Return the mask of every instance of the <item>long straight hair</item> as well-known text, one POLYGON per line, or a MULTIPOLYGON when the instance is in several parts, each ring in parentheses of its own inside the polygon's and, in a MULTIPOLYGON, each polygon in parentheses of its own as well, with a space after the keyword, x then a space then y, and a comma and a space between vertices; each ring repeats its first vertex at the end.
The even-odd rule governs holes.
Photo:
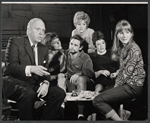
POLYGON ((132 36, 130 40, 133 39, 134 33, 132 28, 130 24, 127 20, 120 20, 117 24, 115 29, 114 38, 112 49, 112 53, 111 56, 112 60, 117 61, 119 60, 122 48, 123 48, 123 46, 122 41, 121 43, 117 36, 119 32, 122 32, 124 30, 128 30, 131 34, 132 32, 132 36))

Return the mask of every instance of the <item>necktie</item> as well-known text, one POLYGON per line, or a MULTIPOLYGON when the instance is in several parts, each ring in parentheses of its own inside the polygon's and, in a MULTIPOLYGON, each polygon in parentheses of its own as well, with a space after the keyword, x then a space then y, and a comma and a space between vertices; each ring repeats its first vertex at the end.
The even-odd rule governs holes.
POLYGON ((35 49, 34 51, 35 45, 32 45, 32 49, 34 61, 34 65, 35 63, 35 49))

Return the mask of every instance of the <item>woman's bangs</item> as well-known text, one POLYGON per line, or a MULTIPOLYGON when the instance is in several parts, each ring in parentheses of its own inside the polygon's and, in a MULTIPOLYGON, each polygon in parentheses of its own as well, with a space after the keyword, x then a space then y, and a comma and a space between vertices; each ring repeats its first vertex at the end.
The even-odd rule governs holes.
POLYGON ((132 32, 131 27, 128 25, 122 25, 118 27, 117 31, 118 33, 123 31, 123 30, 127 31, 132 32))
POLYGON ((119 33, 123 31, 123 27, 122 26, 118 26, 117 30, 116 28, 117 33, 119 33))

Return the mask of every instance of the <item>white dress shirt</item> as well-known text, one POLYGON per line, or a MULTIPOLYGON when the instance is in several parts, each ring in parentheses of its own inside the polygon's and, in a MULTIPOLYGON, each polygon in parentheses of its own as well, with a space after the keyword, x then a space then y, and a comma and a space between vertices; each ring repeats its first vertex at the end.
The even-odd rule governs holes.
MULTIPOLYGON (((34 48, 35 56, 35 64, 38 65, 38 50, 37 45, 36 43, 34 48)), ((31 74, 30 69, 31 65, 27 65, 25 69, 25 72, 26 76, 31 76, 31 74)), ((31 46, 34 45, 29 38, 30 44, 31 46)))

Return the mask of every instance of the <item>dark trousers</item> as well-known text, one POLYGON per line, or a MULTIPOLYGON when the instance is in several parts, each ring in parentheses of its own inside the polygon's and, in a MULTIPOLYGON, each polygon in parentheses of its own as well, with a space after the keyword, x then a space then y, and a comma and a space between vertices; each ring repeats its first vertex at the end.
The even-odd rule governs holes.
POLYGON ((94 98, 93 103, 93 104, 101 113, 105 115, 111 111, 112 109, 111 105, 110 104, 118 103, 122 103, 123 101, 135 98, 141 94, 142 88, 141 86, 138 86, 125 84, 121 86, 115 88, 109 89, 103 92, 94 98))
MULTIPOLYGON (((33 120, 33 118, 34 104, 36 100, 40 100, 37 98, 37 94, 36 92, 38 88, 38 86, 36 86, 33 88, 32 88, 28 85, 19 85, 14 94, 7 98, 17 101, 19 110, 19 114, 20 120, 33 120)), ((56 86, 51 86, 50 85, 48 94, 44 98, 45 101, 46 99, 46 106, 44 108, 43 113, 41 119, 42 120, 56 120, 59 110, 61 105, 64 100, 65 96, 65 91, 60 88, 56 86)))

